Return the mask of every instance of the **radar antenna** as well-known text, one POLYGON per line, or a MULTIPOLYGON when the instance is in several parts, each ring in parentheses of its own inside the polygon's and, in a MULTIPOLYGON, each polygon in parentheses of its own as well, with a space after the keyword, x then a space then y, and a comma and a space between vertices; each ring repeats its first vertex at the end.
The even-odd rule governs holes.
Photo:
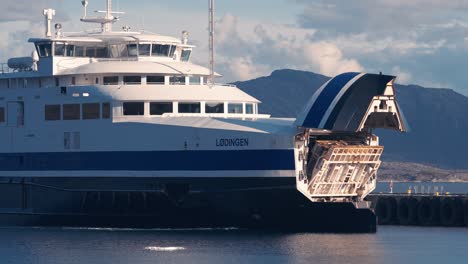
POLYGON ((214 23, 214 0, 208 0, 209 2, 209 51, 210 71, 210 75, 208 81, 209 86, 212 87, 214 84, 215 71, 214 70, 215 64, 214 43, 215 26, 214 23))
POLYGON ((119 17, 114 16, 114 14, 124 14, 124 12, 118 12, 112 11, 112 0, 106 0, 106 10, 104 11, 94 11, 97 13, 105 13, 105 17, 88 17, 87 14, 87 8, 89 4, 89 0, 83 0, 81 2, 84 8, 84 15, 81 19, 82 22, 91 23, 96 23, 101 24, 102 32, 111 32, 112 30, 112 24, 118 21, 119 17))

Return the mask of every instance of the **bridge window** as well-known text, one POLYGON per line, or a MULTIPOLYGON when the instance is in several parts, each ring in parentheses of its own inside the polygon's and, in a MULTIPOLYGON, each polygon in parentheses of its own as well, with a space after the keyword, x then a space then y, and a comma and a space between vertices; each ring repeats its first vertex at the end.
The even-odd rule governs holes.
POLYGON ((201 113, 201 103, 179 103, 178 108, 179 106, 179 113, 201 113))
POLYGON ((119 77, 117 76, 107 76, 103 77, 103 84, 106 85, 118 85, 119 79, 119 77))
POLYGON ((152 56, 161 56, 168 57, 170 54, 171 49, 171 45, 165 45, 157 44, 153 44, 152 47, 152 56))
POLYGON ((97 119, 101 118, 100 117, 100 104, 98 103, 84 103, 82 109, 82 115, 84 120, 97 119))
POLYGON ((65 50, 66 56, 72 57, 74 56, 74 52, 75 46, 73 45, 66 45, 65 50))
POLYGON ((242 114, 243 112, 243 105, 241 104, 231 104, 231 102, 228 106, 228 113, 233 114, 242 114))
POLYGON ((110 45, 109 48, 109 57, 112 58, 128 57, 127 45, 123 44, 120 44, 116 45, 110 45))
POLYGON ((150 103, 150 115, 162 115, 166 113, 173 113, 173 103, 171 102, 154 102, 150 103))
POLYGON ((181 61, 185 61, 185 62, 189 61, 191 54, 191 50, 183 50, 181 54, 181 61))
POLYGON ((142 56, 150 56, 151 46, 150 44, 140 44, 139 47, 139 55, 142 56))
POLYGON ((85 51, 86 51, 85 47, 80 46, 76 46, 75 49, 75 57, 85 57, 85 51))
POLYGON ((147 84, 165 84, 165 77, 163 76, 147 76, 147 84))
POLYGON ((190 85, 200 85, 201 83, 201 77, 199 76, 191 76, 189 80, 190 85))
POLYGON ((56 42, 55 45, 55 56, 64 56, 65 54, 65 44, 60 42, 56 42))
POLYGON ((98 58, 107 58, 108 56, 108 51, 107 47, 97 47, 96 49, 96 53, 95 57, 98 58))
POLYGON ((60 120, 61 118, 61 105, 45 105, 45 120, 49 121, 53 121, 60 120))
POLYGON ((129 85, 140 85, 141 83, 141 76, 124 76, 124 84, 129 85))
POLYGON ((5 109, 4 107, 0 107, 0 123, 4 123, 5 121, 5 109))
POLYGON ((125 102, 127 103, 123 103, 123 114, 126 116, 140 116, 144 115, 144 103, 142 102, 125 102))
POLYGON ((246 106, 246 114, 254 114, 254 109, 253 104, 247 103, 246 106))
POLYGON ((170 50, 169 57, 173 57, 177 47, 178 46, 172 45, 170 50))
POLYGON ((80 108, 81 108, 80 104, 64 104, 63 107, 63 120, 80 120, 81 114, 80 108))
POLYGON ((111 110, 110 103, 102 103, 102 118, 105 119, 110 119, 111 114, 111 110))
POLYGON ((36 45, 38 53, 40 57, 50 57, 52 54, 52 44, 50 43, 41 43, 36 45))
POLYGON ((205 106, 205 113, 224 113, 224 103, 206 103, 205 106))
POLYGON ((127 45, 128 55, 130 57, 136 57, 138 54, 138 48, 137 44, 129 44, 127 45))
POLYGON ((170 79, 170 84, 173 85, 178 85, 185 84, 185 76, 171 76, 170 79))

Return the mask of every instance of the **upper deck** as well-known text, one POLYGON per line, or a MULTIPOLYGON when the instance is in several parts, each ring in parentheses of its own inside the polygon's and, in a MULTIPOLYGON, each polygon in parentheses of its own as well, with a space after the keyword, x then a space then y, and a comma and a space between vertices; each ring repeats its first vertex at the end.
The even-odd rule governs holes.
POLYGON ((107 14, 103 17, 88 17, 86 10, 89 1, 83 1, 85 13, 81 20, 82 22, 95 23, 101 24, 102 30, 98 31, 94 30, 77 33, 63 33, 61 24, 55 24, 55 35, 51 31, 51 24, 55 11, 51 9, 43 10, 46 18, 46 33, 44 37, 28 39, 34 46, 34 51, 30 57, 13 58, 1 65, 0 79, 19 78, 45 77, 65 75, 112 73, 156 74, 205 77, 211 76, 215 77, 220 75, 212 72, 207 68, 193 64, 190 61, 195 46, 189 44, 189 34, 185 30, 179 38, 161 35, 145 31, 131 32, 128 27, 124 27, 118 32, 112 31, 111 25, 119 19, 111 9, 111 1, 107 0, 107 11, 101 11, 107 14))

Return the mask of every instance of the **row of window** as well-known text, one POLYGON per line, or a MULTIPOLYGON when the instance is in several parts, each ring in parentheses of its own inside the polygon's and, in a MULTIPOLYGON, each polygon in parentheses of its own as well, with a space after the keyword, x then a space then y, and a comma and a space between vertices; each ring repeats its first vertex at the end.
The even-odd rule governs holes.
MULTIPOLYGON (((68 44, 62 42, 48 43, 40 43, 36 44, 37 51, 40 57, 60 56, 75 57, 113 58, 115 58, 145 56, 160 57, 173 57, 177 48, 177 45, 157 44, 123 44, 104 46, 80 46, 68 44)), ((182 50, 180 58, 182 62, 190 60, 191 50, 182 50)))
POLYGON ((85 120, 106 119, 110 119, 111 115, 111 110, 110 103, 85 103, 83 104, 67 104, 59 105, 61 104, 51 105, 45 105, 45 120, 49 121, 68 120, 85 120))
MULTIPOLYGON (((128 116, 141 116, 145 115, 145 102, 123 102, 123 115, 128 116)), ((174 113, 174 103, 170 102, 150 102, 149 107, 150 115, 160 115, 174 113)), ((178 113, 202 113, 202 104, 199 102, 178 102, 178 113)), ((211 114, 225 114, 225 105, 222 101, 218 103, 205 103, 205 109, 204 113, 211 114)), ((227 113, 232 114, 244 114, 244 108, 242 103, 229 103, 227 109, 227 113)), ((245 106, 245 114, 254 114, 254 105, 248 102, 245 106)))
MULTIPOLYGON (((30 79, 10 79, 0 80, 0 88, 28 88, 28 85, 35 86, 43 87, 45 85, 43 79, 39 78, 32 78, 30 79)), ((105 85, 141 85, 142 83, 143 77, 139 76, 124 76, 121 78, 118 76, 104 76, 101 82, 105 85)), ((194 85, 202 85, 202 76, 191 76, 187 80, 185 76, 169 76, 169 85, 183 85, 187 84, 194 85)), ((146 84, 151 85, 165 85, 165 76, 146 76, 146 84)), ((48 82, 49 85, 55 85, 57 88, 61 85, 67 85, 57 77, 53 79, 53 83, 48 82)), ((72 77, 66 82, 73 86, 81 83, 79 79, 77 83, 76 77, 72 77)), ((95 81, 96 85, 100 83, 100 79, 96 77, 95 81)))
MULTIPOLYGON (((138 85, 142 84, 142 76, 123 76, 122 81, 123 79, 123 84, 128 85, 138 85)), ((165 85, 165 76, 146 76, 146 84, 153 85, 151 84, 156 84, 165 85)), ((185 76, 169 76, 169 83, 172 85, 186 85, 186 80, 185 76)), ((103 79, 103 85, 119 85, 119 76, 104 76, 103 79)), ((200 85, 202 81, 200 76, 193 76, 188 79, 189 84, 194 85, 200 85)))

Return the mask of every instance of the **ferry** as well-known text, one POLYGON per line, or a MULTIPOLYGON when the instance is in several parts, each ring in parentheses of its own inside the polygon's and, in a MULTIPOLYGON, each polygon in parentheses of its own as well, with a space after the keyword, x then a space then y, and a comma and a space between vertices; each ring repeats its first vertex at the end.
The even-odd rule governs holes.
POLYGON ((106 10, 93 17, 88 15, 88 1, 82 1, 84 12, 81 22, 99 24, 99 28, 76 33, 66 33, 58 22, 52 27, 55 9, 44 9, 45 36, 28 39, 34 49, 32 56, 9 59, 0 74, 0 226, 19 226, 125 227, 130 228, 214 228, 231 227, 320 232, 376 232, 376 217, 365 197, 375 189, 383 148, 373 130, 382 128, 405 132, 407 125, 395 99, 394 76, 365 73, 343 73, 331 79, 319 89, 296 118, 274 118, 259 111, 261 102, 235 86, 215 82, 221 75, 214 71, 214 4, 210 1, 210 67, 204 67, 190 62, 195 48, 185 30, 178 38, 124 28, 114 32, 113 25, 122 13, 112 11, 112 0, 106 0, 106 10))

